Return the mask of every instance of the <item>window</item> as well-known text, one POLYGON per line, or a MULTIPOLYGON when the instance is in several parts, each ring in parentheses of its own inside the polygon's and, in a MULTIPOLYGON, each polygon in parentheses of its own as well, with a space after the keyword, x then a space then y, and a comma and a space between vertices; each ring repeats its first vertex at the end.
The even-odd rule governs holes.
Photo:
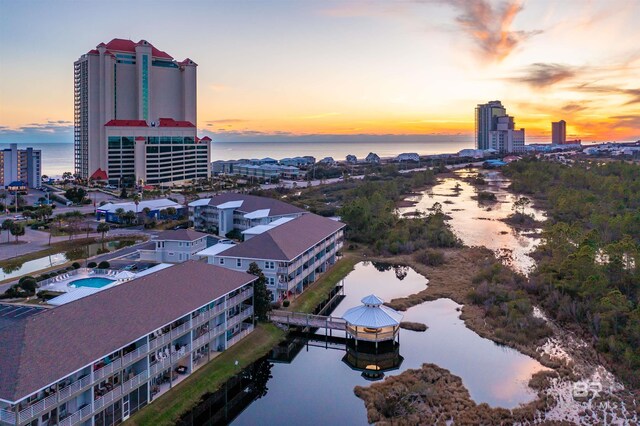
POLYGON ((237 259, 236 264, 237 267, 242 267, 242 261, 241 259, 237 259))
POLYGON ((265 269, 275 269, 275 263, 272 261, 265 261, 265 269))
POLYGON ((222 265, 224 265, 224 258, 220 258, 219 260, 219 264, 222 265))
POLYGON ((268 277, 268 284, 271 286, 275 286, 275 278, 273 277, 268 277))
POLYGON ((148 68, 149 66, 148 59, 148 55, 142 55, 142 95, 143 119, 148 122, 148 116, 149 84, 148 68))

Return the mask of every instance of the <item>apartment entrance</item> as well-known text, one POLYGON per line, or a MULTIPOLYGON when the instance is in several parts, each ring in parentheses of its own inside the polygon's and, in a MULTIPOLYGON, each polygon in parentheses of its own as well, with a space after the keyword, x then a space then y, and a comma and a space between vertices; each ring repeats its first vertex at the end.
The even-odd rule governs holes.
POLYGON ((128 394, 123 397, 122 404, 122 419, 123 421, 129 418, 130 414, 130 401, 129 394, 128 394))

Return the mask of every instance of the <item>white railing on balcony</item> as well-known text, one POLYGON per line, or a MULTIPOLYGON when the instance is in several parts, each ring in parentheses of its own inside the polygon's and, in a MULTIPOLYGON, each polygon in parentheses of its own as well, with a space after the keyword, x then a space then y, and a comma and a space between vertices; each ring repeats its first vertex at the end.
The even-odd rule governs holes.
POLYGON ((191 328, 189 322, 187 322, 172 330, 171 331, 171 337, 174 338, 179 336, 184 333, 191 328))
POLYGON ((197 316, 192 319, 192 323, 194 326, 199 325, 207 321, 211 318, 213 314, 211 310, 206 311, 201 313, 197 316))
POLYGON ((232 307, 242 302, 250 297, 253 293, 253 289, 251 288, 246 290, 245 290, 238 294, 239 295, 234 296, 227 301, 227 307, 232 307))
POLYGON ((87 375, 82 378, 59 390, 59 397, 60 401, 65 399, 74 394, 91 383, 91 379, 90 375, 87 375))
POLYGON ((37 415, 47 409, 57 406, 58 398, 58 394, 54 394, 50 396, 31 405, 31 406, 24 409, 19 412, 18 417, 18 422, 21 423, 37 415))
POLYGON ((251 316, 253 311, 253 307, 247 307, 246 309, 242 311, 237 315, 233 317, 228 319, 227 324, 228 328, 233 326, 237 324, 247 318, 251 316))
POLYGON ((212 311, 214 316, 222 312, 226 309, 226 307, 224 303, 220 303, 220 304, 214 306, 212 311))
POLYGON ((83 420, 88 416, 92 415, 93 411, 91 405, 89 404, 85 406, 80 410, 81 419, 83 419, 83 420))
POLYGON ((171 342, 171 335, 170 333, 166 333, 164 334, 159 336, 149 342, 149 349, 151 350, 163 345, 171 342))
POLYGON ((71 426, 76 424, 80 422, 81 420, 81 415, 80 411, 77 411, 72 414, 59 421, 58 425, 61 426, 71 426))
POLYGON ((0 421, 3 422, 7 423, 12 424, 12 425, 16 423, 16 416, 14 412, 9 411, 5 409, 0 409, 0 421))
POLYGON ((191 345, 190 344, 186 344, 186 345, 182 347, 177 351, 176 351, 172 349, 171 356, 171 361, 174 362, 179 359, 190 353, 191 349, 191 345))
POLYGON ((226 326, 223 322, 223 324, 221 324, 212 329, 209 334, 209 340, 213 340, 214 339, 221 334, 226 330, 226 326))
POLYGON ((120 385, 111 391, 100 397, 94 401, 94 412, 101 408, 113 401, 117 398, 122 394, 122 389, 120 385))
POLYGON ((162 371, 171 365, 171 361, 168 357, 162 359, 158 361, 150 367, 150 373, 152 376, 162 371))
POLYGON ((148 372, 149 371, 145 370, 132 378, 124 382, 122 386, 122 390, 124 394, 125 394, 132 390, 136 388, 141 384, 148 378, 148 372))
POLYGON ((98 370, 94 371, 94 381, 98 380, 115 371, 122 367, 122 360, 123 359, 119 358, 106 365, 98 370))
POLYGON ((246 336, 252 331, 253 327, 243 330, 229 340, 227 344, 227 348, 231 347, 233 345, 246 336))
POLYGON ((149 349, 148 345, 146 344, 142 346, 131 352, 127 354, 122 357, 122 365, 125 366, 134 361, 138 359, 148 353, 149 349))
POLYGON ((202 346, 207 343, 210 340, 209 335, 210 334, 206 333, 195 340, 194 340, 192 344, 194 348, 198 348, 202 346))

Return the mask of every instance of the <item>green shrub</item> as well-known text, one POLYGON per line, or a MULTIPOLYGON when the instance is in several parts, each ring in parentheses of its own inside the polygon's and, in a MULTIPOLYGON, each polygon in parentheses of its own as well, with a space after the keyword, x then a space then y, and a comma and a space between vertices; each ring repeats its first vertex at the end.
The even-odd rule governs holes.
POLYGON ((98 268, 101 269, 108 269, 110 267, 110 263, 107 261, 102 261, 98 264, 98 268))
POLYGON ((78 262, 73 262, 71 266, 75 269, 79 269, 81 266, 82 265, 78 262))
POLYGON ((439 266, 445 263, 445 259, 444 254, 442 251, 430 249, 424 249, 414 254, 414 259, 419 262, 429 266, 439 266))
POLYGON ((288 300, 284 300, 282 304, 283 308, 284 306, 285 308, 290 306, 290 301, 287 299, 288 300))
POLYGON ((95 268, 97 265, 97 263, 92 261, 91 263, 90 261, 87 265, 88 268, 95 268))
POLYGON ((21 284, 26 281, 34 280, 36 279, 32 276, 28 275, 21 277, 18 282, 18 284, 21 284))

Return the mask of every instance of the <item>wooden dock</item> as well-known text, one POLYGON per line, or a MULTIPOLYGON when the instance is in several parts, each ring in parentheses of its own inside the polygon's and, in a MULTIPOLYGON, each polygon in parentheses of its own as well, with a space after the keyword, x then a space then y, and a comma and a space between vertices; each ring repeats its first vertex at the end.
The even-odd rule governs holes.
POLYGON ((269 319, 273 322, 278 323, 283 325, 310 328, 321 328, 329 330, 340 330, 345 331, 347 323, 344 319, 337 317, 310 314, 306 313, 281 310, 274 310, 269 313, 269 319))

